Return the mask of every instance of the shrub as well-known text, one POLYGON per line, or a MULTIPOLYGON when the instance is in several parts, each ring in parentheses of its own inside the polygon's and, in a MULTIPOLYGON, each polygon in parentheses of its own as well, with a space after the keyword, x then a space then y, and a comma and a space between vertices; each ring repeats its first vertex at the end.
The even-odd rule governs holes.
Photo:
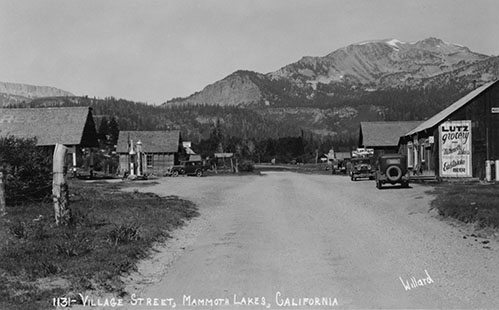
POLYGON ((254 170, 254 162, 250 160, 243 160, 239 165, 238 167, 240 172, 253 172, 254 170))
POLYGON ((5 194, 7 204, 13 204, 26 201, 37 201, 50 196, 51 191, 52 173, 51 175, 52 157, 48 150, 36 146, 36 139, 19 138, 11 137, 0 137, 0 168, 4 174, 5 178, 5 194))

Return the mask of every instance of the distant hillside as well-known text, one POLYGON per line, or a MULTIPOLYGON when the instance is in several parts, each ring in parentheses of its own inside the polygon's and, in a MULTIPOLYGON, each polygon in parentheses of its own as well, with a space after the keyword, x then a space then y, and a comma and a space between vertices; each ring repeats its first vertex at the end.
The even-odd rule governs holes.
POLYGON ((97 128, 102 118, 116 117, 120 130, 159 130, 180 129, 183 139, 197 142, 209 136, 218 119, 231 136, 264 139, 271 137, 297 136, 301 133, 300 128, 287 119, 276 119, 275 115, 266 113, 262 111, 244 109, 230 106, 225 107, 208 105, 200 106, 186 106, 165 108, 111 97, 103 99, 94 99, 86 97, 47 97, 34 99, 29 102, 17 104, 16 107, 51 107, 84 106, 92 107, 97 128))
POLYGON ((26 84, 13 83, 5 82, 0 82, 0 106, 6 106, 14 104, 23 102, 27 102, 35 98, 58 96, 75 96, 71 93, 54 87, 42 86, 38 86, 26 84))
POLYGON ((53 97, 37 98, 25 103, 17 104, 18 107, 83 106, 91 106, 98 127, 102 117, 115 117, 121 130, 152 130, 181 129, 183 139, 197 142, 209 136, 218 119, 230 135, 238 137, 252 138, 259 140, 271 138, 305 135, 321 139, 343 140, 357 137, 360 121, 398 120, 420 120, 429 117, 464 95, 468 91, 451 84, 445 87, 422 90, 410 90, 406 89, 374 92, 359 92, 350 97, 346 95, 335 106, 317 104, 313 107, 290 106, 286 107, 273 106, 247 107, 208 105, 155 106, 116 98, 95 99, 84 97, 53 97))
POLYGON ((212 84, 186 98, 177 98, 167 101, 164 105, 200 104, 253 107, 258 106, 289 106, 314 107, 318 105, 336 106, 344 100, 359 98, 369 93, 404 89, 411 90, 420 90, 458 84, 460 88, 470 90, 474 87, 499 78, 499 58, 472 52, 469 48, 456 44, 448 43, 436 38, 430 38, 412 43, 403 42, 395 39, 363 42, 339 49, 323 57, 305 57, 274 72, 264 74, 248 71, 237 71, 223 79, 212 84))

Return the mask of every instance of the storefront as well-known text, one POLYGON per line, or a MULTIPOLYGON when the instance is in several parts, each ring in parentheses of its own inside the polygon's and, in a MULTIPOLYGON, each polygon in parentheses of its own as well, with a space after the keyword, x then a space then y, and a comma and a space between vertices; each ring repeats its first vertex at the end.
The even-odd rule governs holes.
POLYGON ((408 155, 408 165, 413 175, 426 175, 447 178, 475 178, 484 179, 486 175, 486 161, 492 162, 499 159, 499 80, 479 87, 423 123, 400 138, 399 147, 399 152, 408 155))

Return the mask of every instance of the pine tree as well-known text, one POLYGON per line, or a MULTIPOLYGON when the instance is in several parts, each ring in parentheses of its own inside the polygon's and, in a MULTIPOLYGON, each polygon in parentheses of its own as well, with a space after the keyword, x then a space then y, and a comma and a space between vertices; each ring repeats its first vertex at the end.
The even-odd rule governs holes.
POLYGON ((102 144, 106 144, 108 142, 108 138, 107 138, 110 133, 109 130, 109 123, 107 118, 105 117, 103 117, 100 124, 98 131, 98 137, 102 144))
POLYGON ((116 145, 118 140, 119 134, 119 130, 120 132, 119 126, 114 116, 113 116, 109 122, 109 129, 110 141, 111 145, 116 145))

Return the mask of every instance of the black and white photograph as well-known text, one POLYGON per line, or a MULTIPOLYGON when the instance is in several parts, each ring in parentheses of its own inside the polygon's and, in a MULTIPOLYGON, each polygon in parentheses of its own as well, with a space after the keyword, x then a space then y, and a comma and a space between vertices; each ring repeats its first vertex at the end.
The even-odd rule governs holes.
POLYGON ((0 310, 215 309, 263 310, 268 309, 495 309, 499 308, 499 1, 493 0, 0 0, 0 310))

